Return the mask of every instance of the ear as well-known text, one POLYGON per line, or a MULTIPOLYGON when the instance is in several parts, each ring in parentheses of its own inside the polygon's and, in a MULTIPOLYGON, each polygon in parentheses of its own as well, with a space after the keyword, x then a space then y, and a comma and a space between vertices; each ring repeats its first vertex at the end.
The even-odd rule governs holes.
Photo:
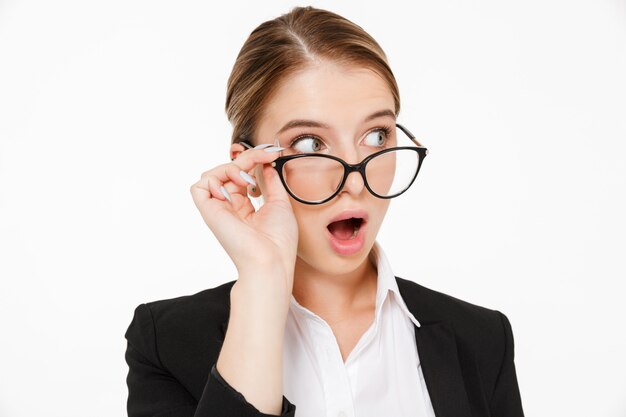
POLYGON ((230 148, 230 157, 231 161, 235 159, 239 154, 241 152, 245 150, 246 148, 242 145, 239 143, 233 143, 230 148))

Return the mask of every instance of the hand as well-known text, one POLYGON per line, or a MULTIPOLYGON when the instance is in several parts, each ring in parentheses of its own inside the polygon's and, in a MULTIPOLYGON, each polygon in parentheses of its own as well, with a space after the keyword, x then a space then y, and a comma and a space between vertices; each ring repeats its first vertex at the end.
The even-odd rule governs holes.
POLYGON ((192 197, 204 220, 233 261, 239 272, 239 280, 254 280, 255 282, 241 283, 250 288, 263 288, 274 285, 276 290, 290 297, 293 284, 293 273, 297 251, 298 237, 297 223, 291 207, 289 197, 273 167, 267 165, 279 156, 279 152, 270 150, 277 148, 255 149, 241 151, 232 162, 220 165, 202 174, 200 180, 191 186, 192 197), (247 193, 248 184, 240 172, 251 174, 256 166, 260 165, 255 172, 262 172, 265 204, 256 213, 247 193))

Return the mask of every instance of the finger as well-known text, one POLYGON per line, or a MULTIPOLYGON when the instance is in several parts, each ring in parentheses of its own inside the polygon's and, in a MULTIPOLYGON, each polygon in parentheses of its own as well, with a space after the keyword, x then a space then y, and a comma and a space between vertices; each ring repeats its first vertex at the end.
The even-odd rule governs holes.
POLYGON ((224 195, 223 191, 216 188, 216 184, 214 179, 208 177, 197 182, 191 186, 191 191, 194 202, 201 214, 205 222, 218 238, 224 228, 234 230, 241 226, 241 219, 237 214, 236 209, 240 209, 242 205, 242 199, 247 198, 233 192, 229 201, 224 195))
POLYGON ((273 166, 269 165, 264 166, 262 171, 264 180, 264 184, 266 189, 266 195, 265 199, 269 202, 274 201, 279 201, 289 202, 289 195, 283 185, 277 172, 273 166))
POLYGON ((233 235, 241 235, 240 230, 246 227, 237 213, 233 209, 233 205, 228 201, 223 201, 213 198, 207 200, 198 208, 204 221, 223 246, 231 239, 233 235))
MULTIPOLYGON (((201 180, 205 183, 215 185, 215 189, 219 189, 219 187, 229 182, 235 183, 238 188, 228 188, 229 191, 234 191, 241 194, 246 194, 245 188, 249 185, 256 185, 256 181, 253 175, 240 168, 238 164, 231 162, 226 164, 223 164, 211 170, 204 172, 201 176, 201 180)), ((214 195, 216 190, 211 190, 214 195)))
POLYGON ((215 176, 209 175, 208 172, 203 174, 198 182, 192 188, 192 192, 195 188, 197 191, 196 196, 201 200, 212 198, 216 198, 221 200, 225 200, 225 196, 220 189, 222 187, 222 183, 215 178, 215 176))
POLYGON ((278 148, 273 146, 265 149, 249 149, 241 153, 231 162, 219 166, 204 174, 213 175, 223 183, 229 180, 246 187, 248 184, 239 173, 241 170, 248 174, 258 164, 268 164, 280 156, 280 151, 284 148, 278 148), (278 151, 273 150, 278 149, 278 151))
POLYGON ((206 176, 198 182, 205 185, 200 185, 201 192, 196 197, 199 201, 206 200, 213 198, 230 203, 232 209, 238 213, 243 218, 242 216, 247 216, 255 210, 247 196, 247 189, 236 184, 230 181, 221 185, 219 181, 214 176, 206 176))
POLYGON ((256 185, 256 181, 253 176, 249 174, 257 164, 266 164, 271 162, 280 156, 280 151, 284 148, 276 147, 270 147, 262 149, 251 149, 239 154, 237 158, 229 163, 223 164, 203 173, 201 177, 204 183, 215 186, 211 190, 212 195, 220 195, 219 188, 230 180, 242 188, 239 190, 232 190, 238 193, 245 195, 247 185, 256 185), (209 182, 208 177, 213 177, 216 179, 209 182), (266 149, 275 150, 277 151, 266 152, 266 149))
POLYGON ((225 164, 211 170, 204 172, 201 176, 199 183, 210 192, 211 196, 219 198, 225 194, 221 189, 222 186, 226 188, 227 193, 237 193, 245 195, 247 185, 249 184, 242 175, 240 170, 234 164, 225 164), (218 175, 216 175, 221 169, 225 174, 221 176, 227 179, 225 181, 221 181, 218 175))
MULTIPOLYGON (((225 200, 232 201, 232 196, 228 189, 219 181, 213 176, 207 176, 205 180, 206 180, 211 196, 217 198, 221 200, 225 200), (223 190, 226 189, 226 191, 223 190)), ((233 191, 231 187, 231 191, 233 191)))
POLYGON ((249 197, 245 196, 241 196, 237 193, 234 198, 239 201, 235 204, 233 204, 233 208, 241 219, 248 219, 250 215, 251 215, 256 211, 249 197))
POLYGON ((228 179, 239 186, 245 189, 249 185, 255 185, 256 187, 256 182, 253 176, 241 168, 240 168, 238 164, 233 161, 233 163, 227 164, 225 166, 225 174, 228 179))

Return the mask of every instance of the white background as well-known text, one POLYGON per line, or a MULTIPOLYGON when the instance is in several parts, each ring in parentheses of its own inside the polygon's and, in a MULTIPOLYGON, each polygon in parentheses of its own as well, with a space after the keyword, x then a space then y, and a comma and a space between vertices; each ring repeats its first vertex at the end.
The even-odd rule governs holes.
MULTIPOLYGON (((288 11, 296 2, 220 2, 219 8, 207 1, 0 1, 0 416, 124 416, 127 391, 124 334, 138 303, 198 292, 235 278, 235 268, 196 210, 188 190, 203 171, 227 161, 230 130, 224 111, 226 81, 240 47, 255 25, 288 11)), ((414 187, 393 203, 379 237, 398 275, 467 301, 505 312, 513 326, 518 377, 526 416, 626 416, 625 254, 626 250, 626 2, 617 0, 433 1, 387 1, 310 2, 346 16, 372 34, 386 51, 400 86, 403 106, 399 119, 431 150, 414 187)))

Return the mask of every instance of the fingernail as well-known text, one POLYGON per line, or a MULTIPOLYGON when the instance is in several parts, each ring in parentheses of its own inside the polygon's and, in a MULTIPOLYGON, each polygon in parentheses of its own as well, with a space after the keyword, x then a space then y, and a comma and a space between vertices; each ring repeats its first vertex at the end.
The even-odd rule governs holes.
POLYGON ((230 195, 227 190, 226 190, 224 186, 222 186, 221 185, 220 190, 223 195, 228 201, 232 203, 232 199, 230 195))
POLYGON ((273 146, 265 149, 263 150, 266 152, 274 152, 281 151, 287 148, 281 147, 277 147, 273 146))
POLYGON ((273 146, 272 144, 262 144, 255 146, 254 149, 262 149, 273 146))
POLYGON ((240 171, 239 173, 242 178, 247 182, 252 185, 256 186, 256 182, 255 181, 250 175, 243 171, 240 171))

